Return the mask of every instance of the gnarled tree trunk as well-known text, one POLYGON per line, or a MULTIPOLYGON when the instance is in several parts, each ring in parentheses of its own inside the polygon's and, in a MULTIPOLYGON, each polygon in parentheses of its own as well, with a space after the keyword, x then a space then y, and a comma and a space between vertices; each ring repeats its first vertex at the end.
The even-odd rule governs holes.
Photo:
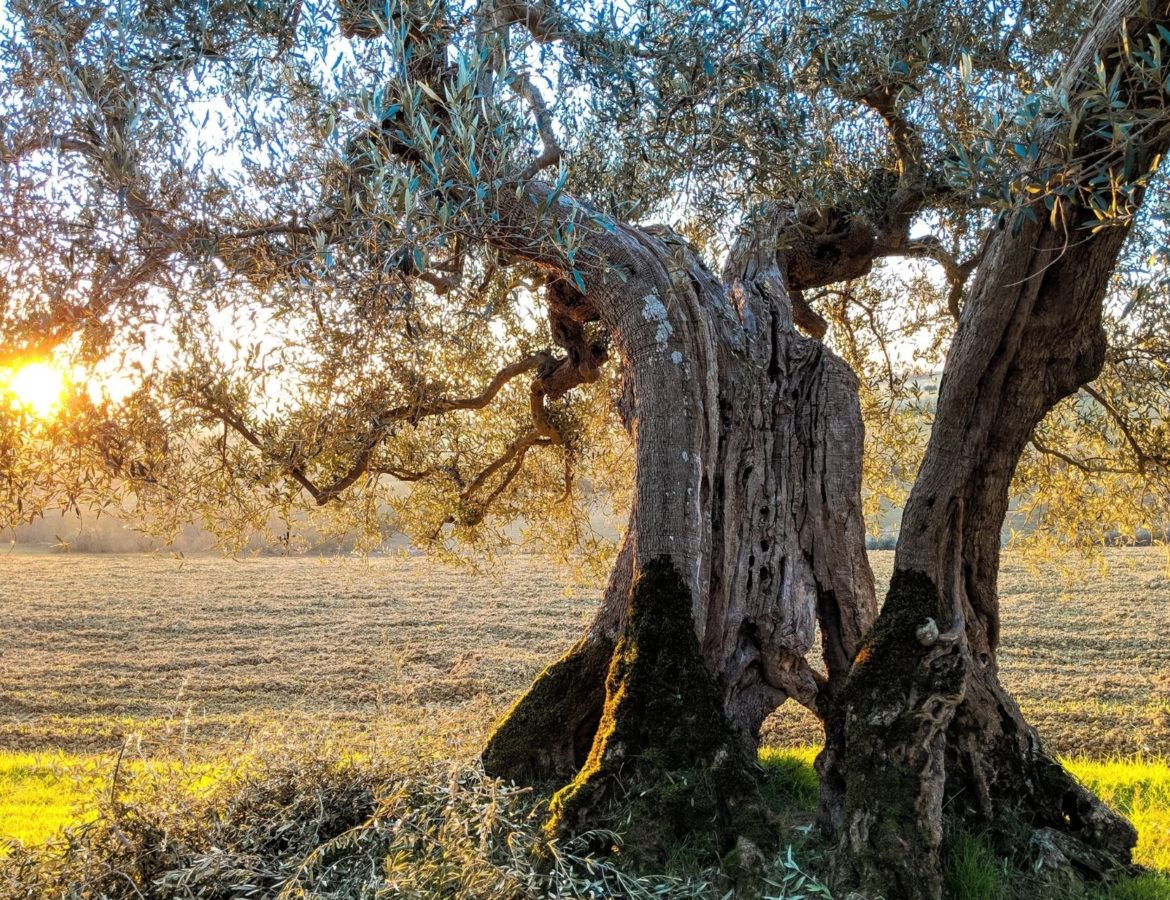
MULTIPOLYGON (((999 540, 1013 471, 1032 430, 1053 405, 1099 372, 1103 357, 1101 299, 1128 229, 1122 224, 1081 235, 1089 209, 1066 196, 1055 215, 1043 207, 990 237, 948 358, 929 448, 905 511, 888 602, 863 644, 875 611, 860 514, 861 423, 852 373, 817 341, 796 334, 793 317, 807 312, 793 290, 858 276, 876 254, 874 232, 863 223, 827 216, 812 233, 778 208, 765 209, 737 244, 721 284, 672 233, 618 226, 591 249, 607 263, 563 311, 550 291, 552 316, 596 316, 615 337, 626 383, 625 420, 636 449, 637 489, 625 546, 596 620, 576 647, 542 675, 501 722, 483 754, 489 772, 524 779, 574 779, 553 801, 553 834, 618 823, 651 849, 685 833, 706 832, 722 851, 765 834, 749 771, 758 728, 766 715, 790 697, 818 711, 827 727, 821 759, 823 827, 841 838, 831 874, 838 888, 909 900, 939 900, 942 887, 940 850, 947 827, 977 828, 1013 851, 1084 876, 1104 876, 1128 864, 1134 830, 1080 786, 1047 753, 997 678, 999 540), (815 672, 806 661, 819 618, 827 671, 815 672)), ((1165 3, 1139 14, 1138 0, 1112 0, 1069 61, 1066 94, 1078 98, 1099 57, 1110 67, 1129 67, 1122 27, 1133 46, 1168 19, 1165 3)), ((1042 159, 1058 165, 1101 157, 1110 136, 1086 113, 1073 147, 1053 146, 1042 159)), ((1170 143, 1170 129, 1150 129, 1125 155, 1137 172, 1145 172, 1170 143)), ((1127 109, 1159 108, 1162 88, 1137 76, 1122 81, 1127 109)), ((503 214, 509 250, 523 256, 531 207, 503 214)))
POLYGON ((999 681, 995 654, 999 635, 997 581, 1001 532, 1014 468, 1036 424, 1053 405, 1096 375, 1104 360, 1100 297, 1124 232, 1119 227, 1076 255, 1065 253, 1065 238, 1046 225, 1030 223, 1014 235, 1003 231, 994 238, 959 327, 940 390, 938 408, 926 457, 904 513, 891 587, 877 627, 862 651, 848 686, 844 851, 837 857, 837 882, 906 898, 941 896, 938 856, 946 819, 980 831, 990 829, 1018 851, 1021 832, 1044 847, 1059 846, 1084 872, 1103 875, 1113 863, 1127 863, 1135 838, 1132 828, 1080 787, 1048 754, 999 681))
MULTIPOLYGON (((996 653, 999 638, 998 577, 1000 538, 1015 466, 1036 425, 1053 406, 1099 373, 1105 356, 1101 301, 1129 227, 1117 225, 1088 234, 1082 228, 1091 211, 1072 202, 1052 217, 1038 202, 1033 216, 996 232, 988 244, 947 360, 928 449, 904 513, 889 594, 876 627, 863 648, 847 684, 842 843, 833 863, 836 886, 909 899, 941 897, 940 846, 948 826, 985 833, 1004 853, 1084 877, 1104 877, 1126 868, 1137 836, 1132 827, 1076 782, 1047 751, 999 680, 996 653)), ((1114 2, 1074 54, 1067 86, 1072 97, 1098 57, 1112 70, 1125 64, 1122 31, 1136 44, 1167 18, 1166 4, 1158 4, 1157 16, 1139 15, 1138 3, 1114 2)), ((1144 172, 1170 142, 1164 130, 1148 142, 1132 141, 1136 172, 1144 172)), ((1086 126, 1073 158, 1093 158, 1102 132, 1086 126)), ((1131 96, 1129 106, 1140 108, 1150 97, 1131 96)))
POLYGON ((674 822, 679 835, 711 826, 724 851, 745 835, 758 840, 758 820, 744 820, 752 766, 760 724, 787 698, 821 711, 842 686, 859 643, 875 616, 873 581, 865 553, 860 501, 862 430, 855 375, 816 340, 796 333, 787 280, 791 259, 777 248, 791 217, 771 207, 738 243, 721 284, 683 242, 666 230, 619 229, 627 258, 615 261, 635 276, 588 283, 585 297, 616 338, 626 383, 624 416, 637 453, 637 491, 624 545, 595 621, 575 646, 541 675, 498 726, 483 754, 489 772, 519 779, 575 779, 554 801, 554 831, 564 833, 617 820, 618 806, 606 807, 640 782, 641 795, 686 783, 687 816, 679 818, 666 798, 644 803, 646 834, 667 843, 675 836, 661 824, 674 822), (673 633, 670 661, 644 651, 662 636, 650 627, 650 609, 687 627, 673 633), (807 661, 820 617, 826 671, 815 671, 807 661))

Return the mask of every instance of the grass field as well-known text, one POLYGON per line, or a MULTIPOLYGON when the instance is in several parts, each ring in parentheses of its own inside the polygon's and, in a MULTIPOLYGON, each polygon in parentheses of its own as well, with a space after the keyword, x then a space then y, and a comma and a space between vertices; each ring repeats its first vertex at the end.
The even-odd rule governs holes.
MULTIPOLYGON (((0 836, 33 842, 94 816, 95 799, 116 793, 115 769, 126 784, 168 759, 181 768, 185 782, 218 780, 225 760, 278 735, 281 742, 329 732, 355 746, 388 747, 417 761, 469 759, 495 717, 538 670, 574 639, 594 607, 595 590, 567 591, 563 574, 539 561, 521 557, 494 577, 443 569, 412 558, 370 560, 169 558, 11 553, 0 562, 0 836)), ((1162 552, 1109 551, 1107 575, 1092 570, 1044 577, 1009 555, 1003 577, 1003 676, 1050 746, 1072 760, 1078 775, 1133 818, 1140 830, 1139 858, 1146 864, 1170 871, 1170 770, 1161 760, 1170 755, 1170 577, 1162 552)), ((769 719, 764 732, 772 745, 813 745, 820 739, 815 719, 787 706, 769 719)), ((770 765, 785 772, 786 791, 814 784, 807 753, 773 754, 770 765)), ((1170 897, 1168 882, 1156 879, 1116 897, 1170 897)), ((993 885, 982 897, 997 898, 994 866, 973 851, 969 864, 993 885)), ((879 583, 888 578, 892 553, 872 554, 879 583)))
MULTIPOLYGON (((568 594, 563 572, 523 556, 493 577, 436 567, 418 558, 351 560, 304 558, 174 559, 133 556, 9 554, 0 558, 0 749, 114 752, 131 733, 148 740, 186 740, 193 751, 245 738, 278 716, 284 725, 328 723, 350 728, 381 728, 433 719, 435 727, 488 720, 575 638, 594 607, 596 593, 580 587, 568 594)), ((1170 755, 1170 576, 1161 550, 1114 550, 1107 553, 1108 575, 1082 571, 1080 580, 1040 576, 1009 554, 1003 572, 1003 677, 1051 747, 1064 755, 1170 755)), ((815 720, 789 703, 766 724, 771 743, 811 744, 820 740, 815 720)), ((879 584, 888 579, 892 553, 872 553, 879 584)))

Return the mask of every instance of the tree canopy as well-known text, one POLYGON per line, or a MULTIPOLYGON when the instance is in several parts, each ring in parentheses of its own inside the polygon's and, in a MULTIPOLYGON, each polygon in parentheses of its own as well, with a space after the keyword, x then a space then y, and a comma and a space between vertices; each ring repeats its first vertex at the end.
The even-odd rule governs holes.
MULTIPOLYGON (((3 360, 11 367, 48 356, 74 380, 59 415, 39 418, 17 404, 2 406, 3 520, 12 525, 50 508, 118 504, 164 530, 199 516, 231 542, 303 507, 322 507, 337 528, 359 527, 377 542, 389 517, 423 546, 441 547, 454 535, 483 550, 505 539, 509 522, 557 548, 605 547, 590 522, 624 505, 631 460, 615 414, 620 392, 600 325, 545 316, 548 273, 488 234, 499 227, 498 197, 541 177, 552 189, 533 201, 543 230, 527 238, 564 264, 566 292, 607 261, 582 250, 582 236, 623 221, 667 221, 715 265, 759 202, 793 203, 814 231, 842 211, 872 224, 880 263, 856 281, 804 291, 805 327, 826 337, 863 378, 870 508, 899 503, 921 454, 936 371, 987 232, 1036 214, 1023 202, 1041 194, 1054 217, 1073 194, 1087 192, 1096 220, 1072 223, 1068 240, 1131 214, 1133 190, 1152 190, 1110 291, 1110 365, 1099 381, 1044 422, 1020 471, 1021 510, 1050 533, 1080 543, 1142 528, 1164 534, 1170 437, 1165 421, 1170 333, 1165 300, 1165 185, 1124 158, 1127 138, 1148 124, 1115 101, 1119 82, 1107 70, 1079 96, 1058 80, 1066 49, 1095 13, 1095 3, 609 2, 576 6, 520 2, 306 3, 223 0, 212 4, 12 2, 3 18, 1 272, 3 360), (1039 161, 1054 113, 1072 106, 1097 109, 1112 134, 1088 184, 1039 161), (593 363, 536 397, 533 384, 584 352, 593 363)), ((1152 78, 1162 78, 1165 38, 1131 49, 1152 78)))
POLYGON ((544 545, 614 560, 594 621, 501 720, 482 753, 490 774, 561 783, 546 827, 554 838, 622 825, 648 860, 675 834, 745 870, 776 837, 752 772, 762 720, 791 698, 815 712, 825 728, 818 823, 837 843, 830 872, 835 889, 939 900, 944 834, 975 827, 1017 862, 1106 878, 1126 868, 1137 833, 1051 758, 998 678, 1000 548, 1003 525, 1070 544, 1166 536, 1170 478, 1170 308, 1165 280, 1170 6, 1145 0, 1084 3, 784 2, 309 1, 203 4, 13 4, 3 17, 1 300, 6 403, 0 404, 3 521, 14 523, 53 507, 116 506, 162 532, 198 516, 235 544, 253 530, 315 512, 377 544, 390 524, 431 550, 489 552, 522 530, 544 545), (863 419, 871 528, 905 499, 890 590, 880 614, 863 538, 863 419), (596 524, 629 509, 620 549, 596 524))

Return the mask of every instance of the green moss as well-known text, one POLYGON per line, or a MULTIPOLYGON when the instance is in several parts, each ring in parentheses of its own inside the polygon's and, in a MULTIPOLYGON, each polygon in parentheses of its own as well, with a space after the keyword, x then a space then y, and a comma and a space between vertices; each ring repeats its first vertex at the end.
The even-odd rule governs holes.
POLYGON ((557 661, 541 672, 530 687, 513 705, 497 725, 481 753, 484 767, 489 774, 522 783, 532 783, 572 777, 588 751, 604 700, 604 684, 615 646, 610 640, 585 636, 557 661))
POLYGON ((627 626, 616 648, 607 679, 607 700, 590 757, 574 781, 553 797, 548 832, 558 838, 597 828, 613 829, 624 835, 623 855, 639 864, 659 864, 678 841, 686 841, 697 853, 712 859, 735 850, 743 856, 747 849, 737 841, 745 836, 753 845, 770 844, 774 833, 759 792, 755 770, 723 713, 719 688, 705 667, 693 627, 690 592, 669 559, 646 564, 632 591, 627 626))
POLYGON ((857 656, 851 683, 871 685, 876 692, 892 687, 905 688, 925 651, 916 638, 917 629, 929 619, 942 622, 941 601, 937 589, 928 576, 917 571, 897 570, 892 576, 886 600, 879 617, 857 656))
MULTIPOLYGON (((940 620, 940 598, 932 581, 922 573, 900 570, 894 573, 882 613, 856 658, 846 690, 846 707, 851 711, 847 724, 846 772, 865 772, 865 777, 848 779, 849 806, 864 803, 882 809, 881 816, 893 825, 915 815, 914 802, 919 792, 919 772, 884 763, 885 751, 908 741, 919 726, 918 715, 907 714, 906 699, 926 673, 921 666, 926 650, 915 635, 927 619, 940 620)), ((931 692, 960 689, 962 673, 958 672, 958 683, 929 685, 931 692)))

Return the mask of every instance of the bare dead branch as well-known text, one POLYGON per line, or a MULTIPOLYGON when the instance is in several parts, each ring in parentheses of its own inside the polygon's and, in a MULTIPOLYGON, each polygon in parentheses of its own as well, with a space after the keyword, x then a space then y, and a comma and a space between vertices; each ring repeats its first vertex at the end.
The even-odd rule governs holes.
POLYGON ((551 43, 566 36, 569 30, 568 23, 548 4, 523 0, 503 0, 494 4, 497 22, 502 26, 519 25, 526 29, 537 43, 551 43))
POLYGON ((532 110, 543 150, 525 169, 521 175, 521 179, 526 180, 530 179, 543 169, 558 163, 563 154, 553 128, 551 115, 543 96, 525 72, 514 72, 511 79, 511 88, 527 102, 532 110))

